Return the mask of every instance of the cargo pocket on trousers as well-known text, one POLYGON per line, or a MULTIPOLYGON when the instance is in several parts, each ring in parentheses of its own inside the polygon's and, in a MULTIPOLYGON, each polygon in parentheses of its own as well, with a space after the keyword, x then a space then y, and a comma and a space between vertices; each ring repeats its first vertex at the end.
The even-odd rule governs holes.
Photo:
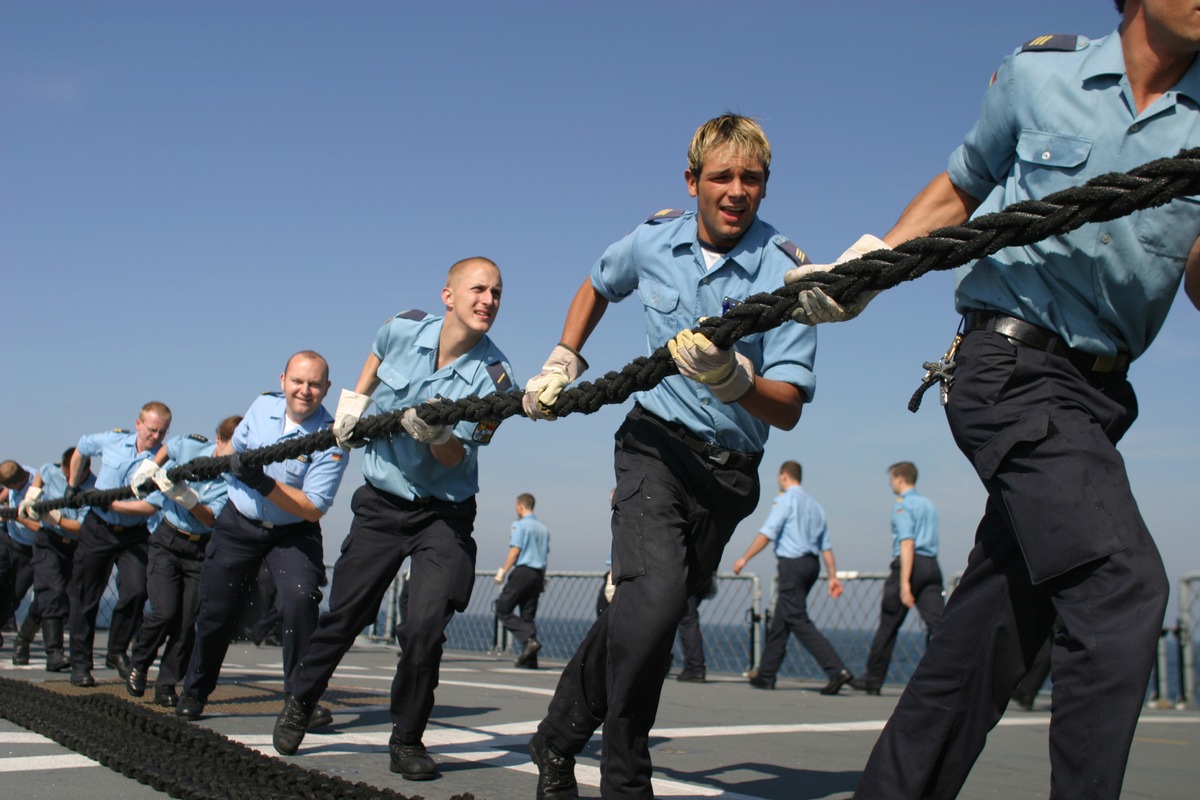
POLYGON ((1048 412, 1022 419, 997 434, 977 451, 974 458, 975 467, 980 478, 986 481, 994 476, 1005 459, 1015 446, 1020 443, 1034 443, 1044 440, 1050 432, 1050 420, 1048 412))
POLYGON ((612 572, 614 582, 645 574, 645 562, 643 532, 644 515, 642 486, 645 478, 637 473, 622 477, 614 491, 612 519, 612 572))

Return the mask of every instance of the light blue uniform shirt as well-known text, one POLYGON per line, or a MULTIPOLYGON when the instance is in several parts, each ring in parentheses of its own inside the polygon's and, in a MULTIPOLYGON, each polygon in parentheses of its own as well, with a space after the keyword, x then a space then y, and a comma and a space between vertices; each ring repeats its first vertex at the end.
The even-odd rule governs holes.
POLYGON ((797 558, 808 555, 819 556, 823 552, 832 548, 824 511, 818 502, 798 486, 792 486, 776 496, 766 520, 759 532, 773 542, 775 556, 783 558, 797 558))
MULTIPOLYGON (((993 212, 1017 201, 1041 198, 1107 172, 1122 171, 1200 144, 1200 61, 1195 62, 1177 85, 1138 115, 1126 75, 1118 34, 1092 41, 1080 36, 1075 51, 1019 51, 1005 59, 984 97, 978 121, 949 160, 948 175, 955 186, 984 201, 975 216, 993 212)), ((1089 224, 1067 234, 1024 247, 1008 248, 957 271, 956 307, 962 312, 977 310, 1001 312, 1057 332, 1071 347, 1100 356, 1127 350, 1134 359, 1144 351, 1161 328, 1178 287, 1188 252, 1200 234, 1200 197, 1189 197, 1108 222, 1089 224)))
MULTIPOLYGON (((111 431, 81 436, 77 444, 77 452, 89 457, 100 457, 101 463, 94 489, 103 490, 128 487, 133 474, 143 460, 154 457, 154 450, 138 452, 136 448, 137 433, 115 428, 111 431)), ((112 525, 135 526, 149 523, 146 516, 117 513, 109 509, 93 507, 89 511, 112 525)))
MULTIPOLYGON (((485 335, 472 349, 442 369, 437 369, 436 359, 443 318, 409 310, 391 319, 379 329, 371 352, 382 361, 377 371, 380 382, 372 396, 379 413, 419 405, 437 396, 451 400, 509 390, 513 385, 511 368, 502 352, 485 335)), ((444 467, 433 457, 429 445, 418 443, 405 433, 371 441, 364 450, 363 475, 374 487, 409 500, 430 497, 458 503, 478 493, 478 447, 490 442, 500 420, 486 420, 479 423, 460 421, 453 430, 465 450, 464 458, 454 467, 444 467)))
MULTIPOLYGON (((302 437, 329 428, 333 418, 322 405, 305 420, 285 434, 286 398, 277 391, 257 397, 234 432, 231 443, 237 452, 260 449, 287 439, 302 437)), ((265 474, 286 485, 299 488, 318 510, 325 513, 332 504, 346 467, 346 454, 336 445, 326 450, 266 465, 264 469, 265 474)), ((275 525, 295 524, 304 520, 283 510, 228 474, 228 500, 247 518, 269 522, 275 525)))
POLYGON ((543 571, 547 566, 549 547, 549 531, 532 513, 512 522, 509 546, 520 548, 520 553, 514 566, 524 566, 543 571))
POLYGON ((892 557, 897 558, 900 554, 900 542, 908 538, 914 541, 914 554, 936 558, 939 546, 938 523, 938 514, 931 501, 910 488, 897 498, 891 524, 893 539, 892 557))
MULTIPOLYGON (((13 541, 26 546, 32 546, 35 532, 15 519, 6 521, 9 536, 13 541)), ((9 489, 8 503, 11 508, 17 508, 32 485, 36 471, 29 467, 22 465, 28 476, 24 486, 18 490, 9 489)))
MULTIPOLYGON (((64 496, 67 485, 67 480, 59 463, 49 463, 42 466, 39 471, 42 478, 44 494, 42 499, 57 499, 64 496)), ((56 535, 77 540, 78 532, 71 532, 51 524, 43 514, 42 521, 42 526, 56 535)), ((72 508, 64 507, 59 510, 64 518, 81 521, 87 512, 87 508, 72 508)), ((81 492, 95 488, 96 478, 90 471, 80 487, 81 492)))
MULTIPOLYGON (((786 239, 757 217, 733 249, 708 270, 698 241, 695 211, 675 217, 660 218, 640 225, 624 238, 610 246, 591 269, 592 287, 610 302, 619 302, 635 291, 643 306, 649 352, 659 348, 683 329, 695 327, 701 317, 722 316, 725 300, 742 301, 754 294, 770 292, 784 285, 785 271, 797 265, 785 252, 786 239)), ((750 453, 763 451, 770 425, 754 417, 737 403, 723 404, 714 397, 708 387, 678 374, 669 376, 649 391, 636 393, 636 400, 658 417, 684 425, 702 439, 726 449, 750 453)), ((816 347, 816 329, 789 321, 770 331, 750 335, 736 342, 735 349, 750 359, 757 375, 798 386, 810 402, 815 390, 814 362, 816 347)))
MULTIPOLYGON (((212 456, 217 444, 202 436, 194 435, 172 437, 165 444, 169 458, 163 468, 168 471, 174 466, 187 463, 197 458, 212 456)), ((146 501, 160 508, 165 521, 177 529, 190 534, 205 535, 211 533, 212 528, 201 523, 187 509, 165 496, 162 492, 157 491, 147 496, 146 501)), ((219 515, 226 504, 229 485, 224 476, 211 480, 190 482, 189 486, 199 495, 198 503, 207 507, 215 517, 219 515)))

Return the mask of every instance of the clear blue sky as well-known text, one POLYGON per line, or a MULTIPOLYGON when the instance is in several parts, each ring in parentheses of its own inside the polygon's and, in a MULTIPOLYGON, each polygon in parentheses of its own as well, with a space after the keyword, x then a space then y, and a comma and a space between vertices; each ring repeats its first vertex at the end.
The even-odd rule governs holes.
MULTIPOLYGON (((313 347, 331 360, 334 390, 353 384, 380 323, 402 308, 438 311, 445 268, 465 255, 487 255, 502 266, 506 291, 494 335, 523 383, 557 341, 570 297, 604 247, 661 207, 693 207, 683 181, 687 143, 697 124, 728 109, 760 118, 776 152, 762 215, 819 261, 831 261, 862 232, 885 233, 908 199, 937 172, 974 119, 981 95, 1001 58, 1030 37, 1050 33, 1108 34, 1119 20, 1109 0, 860 2, 204 2, 10 2, 0 3, 0 261, 3 265, 0 456, 36 465, 53 459, 82 434, 132 424, 142 403, 159 398, 175 411, 172 433, 211 432, 216 422, 272 388, 289 353, 313 347)), ((887 464, 909 458, 922 470, 919 486, 941 509, 944 572, 962 569, 984 501, 977 479, 952 442, 934 392, 915 416, 905 407, 927 361, 943 353, 956 327, 949 274, 934 274, 886 293, 857 321, 820 330, 817 394, 795 431, 772 435, 762 469, 763 503, 735 534, 722 567, 742 553, 766 513, 778 463, 793 457, 805 466, 805 486, 826 508, 841 569, 885 570, 889 559, 887 464)), ((600 569, 607 557, 612 435, 627 406, 547 424, 512 418, 483 453, 477 527, 481 569, 502 563, 516 493, 531 491, 552 534, 552 569, 600 569)), ((1122 446, 1142 509, 1163 553, 1173 583, 1200 564, 1190 500, 1200 460, 1194 410, 1200 373, 1199 316, 1181 297, 1158 341, 1132 369, 1142 415, 1122 446)), ((647 350, 635 301, 612 307, 585 351, 596 378, 647 350)), ((349 525, 348 497, 361 480, 357 453, 324 530, 330 558, 349 525)), ((764 553, 750 567, 769 576, 774 561, 764 553)))

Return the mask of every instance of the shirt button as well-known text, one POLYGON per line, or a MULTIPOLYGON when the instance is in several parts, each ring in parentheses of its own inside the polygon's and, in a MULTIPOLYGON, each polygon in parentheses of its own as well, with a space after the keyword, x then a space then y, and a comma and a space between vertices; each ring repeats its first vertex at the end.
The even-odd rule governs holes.
POLYGON ((1130 126, 1130 130, 1133 132, 1137 132, 1140 128, 1140 124, 1139 123, 1135 123, 1130 126))
POLYGON ((1108 244, 1111 240, 1110 234, 1105 233, 1100 236, 1100 241, 1105 244, 1108 244))
POLYGON ((709 405, 711 401, 707 398, 702 398, 701 401, 700 401, 702 405, 709 405))
POLYGON ((1049 160, 1051 156, 1051 152, 1049 151, 1044 151, 1041 156, 1042 160, 1049 160))

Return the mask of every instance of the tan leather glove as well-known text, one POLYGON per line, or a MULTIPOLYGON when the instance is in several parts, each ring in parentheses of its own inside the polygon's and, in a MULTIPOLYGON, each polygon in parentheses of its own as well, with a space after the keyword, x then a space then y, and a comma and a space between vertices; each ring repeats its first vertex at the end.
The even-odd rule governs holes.
POLYGON ((21 502, 18 505, 18 517, 24 519, 32 521, 39 521, 40 515, 32 507, 44 493, 43 487, 34 486, 30 486, 21 502))
POLYGON ((580 353, 560 342, 552 351, 542 368, 541 372, 526 383, 522 404, 524 412, 529 418, 551 420, 556 419, 552 409, 564 389, 578 378, 587 368, 587 363, 580 353))
MULTIPOLYGON (((401 424, 405 431, 415 440, 422 443, 433 445, 446 444, 453 436, 453 426, 427 423, 418 416, 415 407, 406 410, 401 417, 401 424)), ((427 401, 431 404, 441 402, 437 397, 427 401)))
POLYGON ((754 385, 754 368, 748 358, 732 349, 717 348, 704 334, 685 329, 666 344, 682 375, 708 386, 716 398, 724 403, 732 403, 744 396, 754 385))
MULTIPOLYGON (((822 323, 846 321, 858 316, 879 292, 865 292, 851 302, 841 305, 818 286, 799 292, 797 308, 792 312, 793 320, 802 324, 816 325, 822 323)), ((833 265, 809 264, 787 270, 784 283, 789 284, 804 280, 814 273, 836 271, 836 265, 859 258, 875 251, 892 249, 884 242, 871 234, 865 234, 840 256, 833 265)))
POLYGON ((362 447, 366 442, 360 439, 352 444, 350 438, 354 428, 371 402, 371 397, 342 388, 339 398, 332 430, 338 445, 344 450, 348 451, 354 447, 362 447))

